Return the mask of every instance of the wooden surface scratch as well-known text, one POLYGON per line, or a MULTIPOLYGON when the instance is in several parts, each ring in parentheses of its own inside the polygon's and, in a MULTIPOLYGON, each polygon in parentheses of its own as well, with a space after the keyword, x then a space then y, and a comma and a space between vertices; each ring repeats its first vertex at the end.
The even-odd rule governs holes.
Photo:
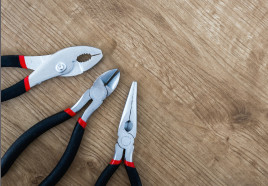
MULTIPOLYGON (((121 72, 121 79, 116 90, 90 118, 79 150, 73 163, 58 185, 93 185, 102 171, 113 157, 117 134, 117 129, 132 80, 138 81, 138 129, 133 157, 143 185, 267 185, 268 181, 268 6, 267 0, 241 1, 232 0, 176 1, 169 0, 139 1, 122 0, 100 1, 71 0, 61 1, 48 0, 44 1, 28 0, 24 1, 2 0, 1 5, 1 55, 46 55, 70 46, 87 45, 99 48, 103 51, 104 57, 101 62, 92 69, 81 75, 73 77, 58 77, 42 83, 20 97, 1 103, 1 151, 2 155, 21 134, 37 122, 55 113, 72 106, 91 85, 98 76, 107 70, 117 67, 121 72)), ((55 166, 65 149, 76 121, 85 110, 81 110, 75 117, 52 129, 33 142, 20 156, 9 171, 2 179, 2 186, 38 185, 55 166)), ((7 88, 31 73, 29 69, 1 68, 1 89, 7 88)), ((124 166, 120 167, 107 185, 130 185, 124 166)))

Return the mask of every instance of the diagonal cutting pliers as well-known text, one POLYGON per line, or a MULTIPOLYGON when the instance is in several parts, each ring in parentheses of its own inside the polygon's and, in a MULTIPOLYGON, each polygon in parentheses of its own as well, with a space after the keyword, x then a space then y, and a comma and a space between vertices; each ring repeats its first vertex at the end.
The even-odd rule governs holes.
POLYGON ((105 186, 108 182, 111 177, 117 169, 121 163, 124 154, 124 162, 125 166, 130 182, 132 186, 141 186, 142 184, 138 173, 136 169, 132 160, 132 157, 134 149, 134 140, 136 136, 137 130, 137 82, 133 82, 126 102, 122 116, 120 122, 118 130, 118 138, 117 142, 115 146, 115 153, 113 158, 110 163, 103 171, 96 182, 95 186, 105 186))
POLYGON ((71 164, 77 152, 81 142, 83 136, 84 130, 87 124, 86 122, 91 115, 116 88, 120 77, 120 73, 117 69, 113 69, 104 73, 96 79, 92 87, 85 92, 79 100, 74 106, 49 117, 39 122, 33 126, 20 136, 11 146, 4 155, 1 160, 1 176, 4 176, 16 159, 23 151, 29 144, 42 134, 47 131, 53 127, 58 125, 74 116, 85 104, 92 100, 91 104, 89 106, 78 120, 76 124, 70 139, 67 147, 64 153, 56 166, 48 176, 42 181, 41 186, 48 186, 55 185, 61 178, 65 173, 71 164))
POLYGON ((93 47, 85 46, 76 46, 63 49, 55 53, 50 55, 36 56, 31 56, 13 55, 1 56, 1 67, 16 67, 30 69, 34 70, 31 74, 12 86, 1 91, 1 102, 14 98, 28 91, 33 87, 38 84, 42 83, 44 81, 54 77, 61 76, 67 77, 71 76, 75 76, 80 74, 90 69, 100 61, 103 56, 101 50, 93 47), (83 54, 87 54, 91 56, 90 59, 84 62, 80 62, 76 59, 83 54))

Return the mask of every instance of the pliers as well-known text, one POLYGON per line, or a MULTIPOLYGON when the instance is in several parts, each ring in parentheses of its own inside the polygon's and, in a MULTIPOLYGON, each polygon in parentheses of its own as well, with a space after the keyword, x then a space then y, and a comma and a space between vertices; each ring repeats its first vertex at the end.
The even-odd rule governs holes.
POLYGON ((125 166, 130 182, 132 186, 141 186, 142 184, 138 173, 136 169, 132 160, 132 157, 134 149, 134 140, 136 136, 137 128, 137 82, 133 82, 126 102, 122 116, 120 122, 118 130, 118 137, 117 142, 115 146, 115 153, 113 158, 110 163, 103 171, 96 182, 95 186, 105 186, 113 174, 117 169, 122 161, 123 154, 124 156, 124 162, 125 166))
POLYGON ((113 69, 104 73, 96 79, 92 87, 85 92, 79 100, 74 106, 49 117, 39 122, 33 126, 29 129, 17 139, 5 153, 1 160, 1 176, 4 176, 5 174, 17 158, 29 144, 42 134, 47 131, 53 127, 58 125, 74 116, 86 103, 92 100, 91 104, 89 106, 78 120, 76 124, 71 137, 68 145, 63 155, 56 166, 48 176, 44 179, 40 185, 44 186, 48 186, 55 185, 61 178, 65 173, 71 164, 77 152, 81 142, 83 136, 84 130, 87 124, 86 122, 91 115, 116 88, 120 77, 120 73, 117 69, 113 69))
POLYGON ((1 56, 1 67, 16 67, 30 69, 34 70, 31 74, 22 80, 10 87, 2 90, 1 95, 1 102, 14 98, 28 91, 33 87, 38 84, 53 77, 62 76, 66 77, 78 75, 90 69, 100 61, 103 56, 101 50, 99 49, 87 46, 76 46, 63 49, 51 55, 37 56, 29 56, 15 55, 1 56), (77 58, 84 54, 88 54, 92 57, 86 61, 81 63, 77 61, 77 58))

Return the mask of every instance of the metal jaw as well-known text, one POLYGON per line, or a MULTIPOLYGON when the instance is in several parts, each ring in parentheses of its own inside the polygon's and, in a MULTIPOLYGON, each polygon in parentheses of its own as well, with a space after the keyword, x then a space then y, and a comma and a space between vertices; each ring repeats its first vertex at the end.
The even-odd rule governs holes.
POLYGON ((136 136, 137 128, 137 82, 133 82, 127 99, 121 119, 118 130, 118 138, 117 142, 115 146, 115 151, 114 160, 121 160, 123 155, 123 151, 125 150, 125 160, 129 162, 132 162, 132 157, 134 149, 134 140, 136 136))
POLYGON ((80 110, 88 101, 92 99, 92 103, 89 106, 85 111, 81 118, 86 122, 93 112, 102 104, 104 99, 107 97, 114 91, 118 84, 120 77, 120 73, 117 69, 113 69, 108 71, 104 73, 96 79, 92 87, 85 92, 79 100, 71 109, 72 111, 76 112, 80 110))
POLYGON ((59 76, 73 76, 78 75, 88 70, 98 63, 103 56, 101 50, 99 49, 87 46, 77 46, 75 47, 71 47, 63 49, 51 55, 39 56, 25 56, 25 62, 28 69, 34 70, 34 72, 29 75, 29 80, 30 88, 48 79, 59 76), (92 55, 90 59, 84 62, 78 62, 77 57, 84 54, 92 55))

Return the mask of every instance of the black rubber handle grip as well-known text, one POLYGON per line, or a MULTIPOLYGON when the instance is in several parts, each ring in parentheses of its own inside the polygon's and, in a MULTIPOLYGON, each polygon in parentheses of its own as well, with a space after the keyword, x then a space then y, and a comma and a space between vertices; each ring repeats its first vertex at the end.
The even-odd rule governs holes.
POLYGON ((56 185, 56 184, 63 176, 66 172, 70 166, 75 157, 80 145, 84 132, 84 128, 77 122, 75 127, 74 129, 68 145, 63 155, 60 160, 56 166, 48 176, 44 179, 40 185, 41 186, 49 186, 56 185))
POLYGON ((29 144, 42 134, 53 127, 71 118, 71 116, 64 111, 62 111, 45 119, 39 122, 33 126, 20 136, 11 146, 6 152, 2 158, 1 161, 1 177, 5 175, 5 174, 9 169, 17 158, 29 144))
MULTIPOLYGON (((24 93, 30 89, 28 78, 28 77, 14 85, 6 89, 2 90, 1 95, 1 102, 14 98, 24 93)), ((25 62, 24 56, 14 55, 9 55, 5 56, 1 56, 1 67, 12 67, 27 68, 25 62)))
POLYGON ((109 164, 103 171, 99 177, 96 183, 95 182, 95 186, 105 186, 108 182, 109 180, 112 176, 119 166, 121 164, 113 165, 109 164))
POLYGON ((21 95, 22 94, 26 92, 26 89, 24 81, 26 80, 22 80, 8 88, 5 89, 1 91, 1 102, 3 102, 16 97, 21 95))
POLYGON ((130 167, 125 165, 126 170, 131 184, 131 186, 142 186, 142 184, 138 173, 135 167, 130 167))
POLYGON ((19 56, 20 55, 8 55, 4 56, 1 56, 1 67, 16 67, 23 68, 20 63, 19 56))

